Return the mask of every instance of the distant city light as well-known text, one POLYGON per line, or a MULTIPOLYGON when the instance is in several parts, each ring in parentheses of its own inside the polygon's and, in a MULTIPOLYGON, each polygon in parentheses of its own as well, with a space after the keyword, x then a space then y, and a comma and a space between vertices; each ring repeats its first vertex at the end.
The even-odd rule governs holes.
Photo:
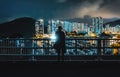
POLYGON ((57 23, 59 23, 59 20, 57 20, 57 23))
POLYGON ((64 21, 61 21, 61 24, 64 24, 64 21))
POLYGON ((94 33, 90 33, 91 38, 92 37, 96 37, 97 35, 94 33))
POLYGON ((48 34, 44 34, 43 37, 45 38, 49 38, 49 35, 48 34))
POLYGON ((39 19, 40 23, 41 22, 45 21, 43 19, 39 19))

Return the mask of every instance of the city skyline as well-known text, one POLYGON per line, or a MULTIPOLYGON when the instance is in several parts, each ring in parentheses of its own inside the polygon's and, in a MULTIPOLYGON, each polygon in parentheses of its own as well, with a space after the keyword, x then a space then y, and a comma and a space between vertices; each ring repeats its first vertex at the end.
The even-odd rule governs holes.
POLYGON ((68 33, 66 34, 70 34, 76 32, 77 37, 78 36, 82 33, 83 35, 93 37, 95 34, 95 36, 99 36, 101 34, 105 34, 103 33, 108 34, 120 34, 120 24, 118 23, 117 22, 115 26, 115 24, 111 26, 112 25, 108 23, 106 24, 103 23, 104 21, 102 17, 94 17, 93 19, 92 17, 92 20, 91 24, 86 23, 82 22, 83 23, 73 22, 66 21, 56 20, 50 20, 47 22, 43 22, 45 21, 44 19, 40 19, 36 21, 35 26, 35 35, 37 35, 37 37, 41 36, 41 33, 44 37, 44 34, 54 34, 56 31, 58 26, 62 26, 63 27, 63 31, 66 32, 68 33), (47 26, 46 28, 44 27, 47 26), (48 25, 45 25, 46 24, 48 25))
POLYGON ((87 16, 90 17, 95 17, 102 16, 104 18, 120 18, 120 12, 118 7, 120 6, 120 1, 118 0, 112 1, 114 0, 19 0, 21 1, 15 0, 1 0, 0 4, 0 8, 3 10, 0 13, 0 22, 4 22, 12 20, 16 18, 23 17, 31 17, 37 19, 41 17, 41 18, 52 19, 50 18, 57 19, 62 19, 77 18, 81 18, 81 19, 87 16))

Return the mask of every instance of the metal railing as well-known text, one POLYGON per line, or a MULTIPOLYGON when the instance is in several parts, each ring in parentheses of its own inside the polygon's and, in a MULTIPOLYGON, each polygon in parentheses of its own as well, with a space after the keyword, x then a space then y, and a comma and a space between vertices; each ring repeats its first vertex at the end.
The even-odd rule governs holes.
MULTIPOLYGON (((91 38, 68 38, 70 39, 66 39, 66 51, 64 60, 67 61, 120 61, 120 43, 119 39, 109 39, 91 38)), ((57 61, 57 54, 53 46, 55 42, 55 40, 51 39, 27 39, 20 38, 16 39, 0 39, 0 61, 57 61)))

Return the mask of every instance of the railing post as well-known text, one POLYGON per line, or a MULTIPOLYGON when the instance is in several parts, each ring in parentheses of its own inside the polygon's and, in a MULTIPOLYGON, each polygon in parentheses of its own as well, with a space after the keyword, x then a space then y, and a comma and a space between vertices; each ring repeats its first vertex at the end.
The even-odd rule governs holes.
POLYGON ((35 45, 34 44, 35 42, 33 38, 32 40, 32 49, 33 47, 32 52, 32 61, 35 61, 35 57, 34 59, 35 52, 34 47, 35 45))
POLYGON ((103 39, 103 43, 102 41, 103 46, 101 47, 103 47, 103 51, 102 54, 106 53, 105 52, 105 48, 107 44, 106 43, 107 40, 103 39))
MULTIPOLYGON (((77 51, 77 39, 75 39, 75 52, 78 52, 77 51)), ((75 54, 76 54, 77 53, 75 53, 75 54)))
POLYGON ((45 39, 41 39, 43 40, 43 54, 46 55, 45 50, 45 44, 44 46, 45 42, 45 39))
POLYGON ((97 40, 98 44, 97 42, 97 59, 100 60, 101 60, 101 39, 99 37, 97 40))
POLYGON ((50 43, 49 45, 50 41, 51 40, 47 39, 48 41, 48 55, 49 53, 49 47, 50 43))

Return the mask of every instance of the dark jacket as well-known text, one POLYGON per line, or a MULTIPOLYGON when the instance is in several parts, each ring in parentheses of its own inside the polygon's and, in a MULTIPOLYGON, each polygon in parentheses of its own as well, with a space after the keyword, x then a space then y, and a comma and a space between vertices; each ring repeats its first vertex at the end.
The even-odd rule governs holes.
POLYGON ((59 30, 58 31, 57 30, 55 34, 56 38, 56 43, 59 44, 59 48, 61 48, 65 46, 65 33, 63 31, 59 30))

